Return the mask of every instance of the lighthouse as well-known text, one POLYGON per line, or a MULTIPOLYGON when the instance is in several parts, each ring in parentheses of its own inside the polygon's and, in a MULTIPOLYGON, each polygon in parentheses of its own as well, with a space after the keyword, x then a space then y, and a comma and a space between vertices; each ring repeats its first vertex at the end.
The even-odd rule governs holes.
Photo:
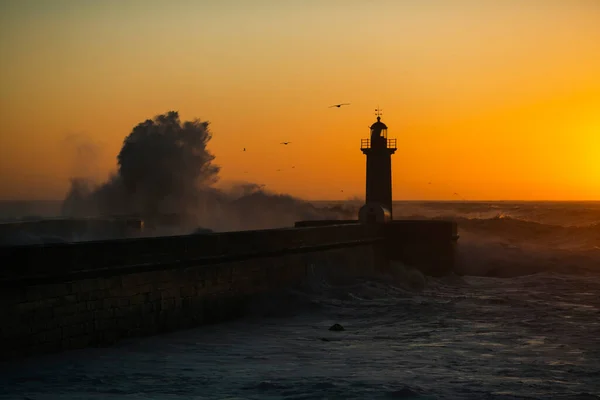
POLYGON ((397 150, 396 143, 396 139, 389 139, 387 135, 387 127, 385 123, 381 122, 381 111, 378 107, 376 110, 377 121, 370 126, 370 138, 365 139, 361 139, 361 150, 366 156, 366 203, 361 209, 359 213, 359 219, 363 222, 381 222, 392 219, 392 178, 391 157, 397 150))
POLYGON ((426 275, 441 276, 453 271, 455 267, 455 245, 459 237, 456 221, 448 220, 415 219, 413 218, 392 220, 392 155, 397 151, 396 140, 388 138, 387 125, 381 121, 381 111, 378 107, 375 114, 377 120, 370 127, 370 137, 361 140, 361 152, 366 155, 366 201, 358 213, 358 219, 340 220, 319 220, 299 221, 295 223, 296 228, 315 228, 315 234, 320 227, 330 229, 332 233, 323 233, 323 238, 330 234, 335 235, 344 231, 346 225, 351 225, 348 229, 361 237, 376 237, 373 265, 381 265, 382 271, 391 266, 390 262, 398 262, 418 269, 426 275))

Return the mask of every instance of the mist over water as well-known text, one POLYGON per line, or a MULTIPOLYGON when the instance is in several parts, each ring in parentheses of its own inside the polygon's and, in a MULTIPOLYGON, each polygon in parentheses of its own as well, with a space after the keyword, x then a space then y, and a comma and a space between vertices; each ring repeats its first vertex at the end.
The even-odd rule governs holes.
POLYGON ((574 274, 583 274, 600 271, 600 202, 396 202, 394 208, 394 218, 417 218, 452 219, 458 222, 460 238, 457 245, 458 256, 458 272, 462 274, 496 276, 503 277, 525 275, 544 271, 574 274))

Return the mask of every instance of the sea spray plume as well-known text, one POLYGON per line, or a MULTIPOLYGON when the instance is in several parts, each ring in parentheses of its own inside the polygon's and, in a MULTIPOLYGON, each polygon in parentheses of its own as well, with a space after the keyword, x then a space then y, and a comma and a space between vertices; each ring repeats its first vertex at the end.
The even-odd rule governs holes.
POLYGON ((70 184, 70 188, 61 206, 61 214, 65 216, 76 217, 85 217, 91 215, 96 214, 97 210, 95 210, 95 204, 92 197, 94 190, 92 182, 86 178, 71 178, 70 184))
POLYGON ((233 199, 237 199, 254 193, 260 191, 264 189, 266 185, 257 183, 247 182, 226 182, 221 184, 220 188, 222 192, 233 199))
POLYGON ((100 162, 100 156, 103 152, 104 148, 104 144, 96 141, 82 133, 72 133, 67 135, 60 143, 61 151, 68 150, 68 159, 71 169, 80 177, 88 179, 92 181, 99 181, 100 177, 98 174, 100 162))
POLYGON ((203 189, 208 187, 217 180, 219 167, 213 164, 214 157, 206 148, 212 136, 209 130, 209 122, 197 120, 181 122, 177 112, 172 111, 138 124, 125 139, 117 158, 118 170, 108 181, 93 189, 90 183, 82 179, 72 179, 71 188, 63 205, 63 215, 80 216, 86 213, 106 216, 111 215, 138 215, 146 217, 153 217, 164 214, 196 212, 198 208, 198 203, 204 193, 203 189))
POLYGON ((96 142, 86 135, 81 133, 72 133, 65 136, 65 138, 59 143, 62 150, 68 150, 68 154, 67 158, 76 177, 71 178, 71 182, 70 189, 62 205, 61 214, 66 215, 80 217, 98 213, 93 204, 89 201, 91 193, 95 190, 100 179, 98 174, 99 156, 102 151, 103 146, 96 142))
POLYGON ((199 199, 199 190, 217 181, 219 167, 213 164, 214 157, 207 149, 207 144, 212 136, 208 128, 210 123, 197 120, 181 123, 177 112, 172 111, 139 124, 133 130, 125 139, 123 146, 118 156, 118 172, 129 199, 133 201, 134 210, 143 215, 153 215, 158 213, 187 211, 196 207, 199 199))
POLYGON ((311 204, 307 202, 293 197, 289 195, 272 193, 267 191, 263 188, 259 188, 236 199, 231 203, 232 212, 237 215, 240 225, 240 229, 262 229, 280 227, 288 227, 293 226, 295 221, 320 218, 325 212, 321 211, 311 204))
POLYGON ((347 217, 348 210, 318 208, 308 202, 286 195, 267 192, 262 185, 249 182, 239 183, 226 190, 220 190, 212 186, 218 179, 219 167, 213 164, 214 157, 206 148, 212 136, 208 128, 209 123, 198 120, 182 123, 177 112, 169 112, 137 125, 125 139, 117 159, 119 168, 105 183, 95 186, 88 180, 80 178, 72 180, 71 187, 63 204, 63 216, 112 216, 123 215, 141 217, 150 225, 172 225, 169 229, 154 232, 154 234, 189 233, 197 230, 198 226, 217 231, 285 227, 293 226, 295 220, 310 219, 334 219, 347 217), (174 224, 178 229, 171 229, 174 224))
POLYGON ((345 219, 357 219, 359 210, 364 204, 364 199, 357 197, 351 197, 349 199, 322 207, 321 210, 336 214, 336 215, 345 219))

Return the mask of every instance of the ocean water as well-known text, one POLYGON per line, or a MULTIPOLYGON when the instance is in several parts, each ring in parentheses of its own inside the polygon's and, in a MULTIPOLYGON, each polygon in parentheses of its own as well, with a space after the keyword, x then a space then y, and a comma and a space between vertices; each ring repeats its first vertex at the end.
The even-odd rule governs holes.
POLYGON ((304 288, 279 295, 267 304, 255 304, 254 313, 239 321, 148 338, 130 340, 109 348, 80 350, 0 365, 0 399, 482 399, 600 399, 600 203, 396 203, 395 218, 456 218, 459 223, 458 274, 442 278, 427 277, 398 263, 389 275, 338 287, 316 277, 304 288), (327 330, 335 322, 345 327, 341 333, 327 330))

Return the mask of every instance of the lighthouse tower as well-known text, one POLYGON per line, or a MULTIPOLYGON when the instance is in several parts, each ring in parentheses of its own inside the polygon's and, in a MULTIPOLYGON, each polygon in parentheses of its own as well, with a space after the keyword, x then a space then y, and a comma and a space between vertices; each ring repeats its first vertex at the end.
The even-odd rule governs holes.
POLYGON ((377 222, 392 218, 392 180, 391 157, 397 149, 396 144, 396 139, 388 139, 387 134, 387 126, 381 120, 381 109, 376 109, 377 122, 373 123, 370 128, 370 139, 361 139, 361 150, 366 156, 366 203, 360 211, 359 219, 365 222, 377 222))

